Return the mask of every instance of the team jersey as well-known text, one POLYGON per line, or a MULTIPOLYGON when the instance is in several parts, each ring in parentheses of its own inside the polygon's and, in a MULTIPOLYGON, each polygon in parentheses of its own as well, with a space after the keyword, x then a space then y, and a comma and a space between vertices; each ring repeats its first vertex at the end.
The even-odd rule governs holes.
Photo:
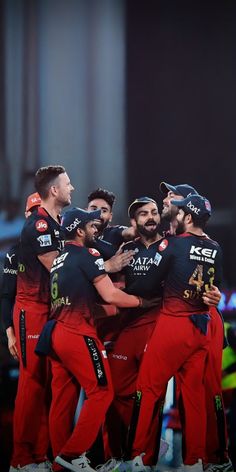
POLYGON ((47 304, 50 304, 49 272, 39 260, 38 256, 54 251, 61 251, 63 244, 63 234, 61 231, 60 224, 53 219, 44 208, 39 207, 26 221, 22 230, 20 241, 19 260, 18 266, 17 289, 17 301, 28 301, 47 304))
MULTIPOLYGON (((198 236, 191 233, 185 233, 179 236, 174 236, 163 239, 158 246, 158 251, 162 258, 159 265, 160 271, 164 267, 166 273, 166 267, 170 266, 165 276, 162 313, 180 316, 204 312, 207 308, 202 299, 203 292, 207 291, 213 284, 219 287, 222 280, 222 252, 218 243, 205 236, 198 236)), ((152 266, 150 276, 156 271, 152 266)))
POLYGON ((93 306, 96 301, 97 293, 93 283, 94 279, 101 275, 105 275, 104 265, 104 261, 97 249, 84 247, 73 241, 74 242, 67 242, 60 256, 55 259, 51 271, 51 318, 63 323, 70 329, 72 329, 84 335, 92 335, 94 332, 94 321, 93 306))
POLYGON ((10 248, 5 257, 4 264, 2 281, 1 300, 1 311, 3 320, 4 328, 6 329, 11 326, 13 326, 13 321, 12 316, 16 293, 18 261, 19 243, 10 248))
POLYGON ((125 291, 130 294, 136 295, 145 298, 161 297, 163 293, 162 284, 165 272, 167 270, 168 262, 161 265, 161 270, 159 269, 159 265, 162 260, 162 257, 158 249, 159 247, 160 241, 152 243, 148 247, 143 244, 139 238, 125 244, 122 249, 125 252, 130 250, 134 250, 134 255, 129 264, 123 270, 125 277, 125 291))

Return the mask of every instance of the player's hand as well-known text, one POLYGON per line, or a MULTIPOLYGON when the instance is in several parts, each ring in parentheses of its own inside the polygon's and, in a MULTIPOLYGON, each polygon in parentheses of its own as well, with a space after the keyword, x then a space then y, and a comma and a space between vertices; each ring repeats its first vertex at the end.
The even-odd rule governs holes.
POLYGON ((160 306, 162 299, 161 297, 157 297, 150 299, 140 298, 140 306, 141 308, 150 309, 155 307, 160 306))
POLYGON ((109 259, 110 260, 105 261, 105 268, 106 272, 111 273, 115 273, 120 271, 126 266, 127 266, 132 259, 135 252, 131 250, 124 252, 123 253, 121 249, 119 249, 114 256, 109 259))
POLYGON ((210 289, 206 292, 203 293, 203 297, 202 297, 205 304, 211 306, 216 306, 219 304, 221 297, 221 293, 217 286, 212 285, 210 289))
POLYGON ((7 336, 8 340, 8 348, 11 354, 16 360, 19 359, 18 352, 16 344, 16 338, 13 327, 9 327, 6 331, 7 336))

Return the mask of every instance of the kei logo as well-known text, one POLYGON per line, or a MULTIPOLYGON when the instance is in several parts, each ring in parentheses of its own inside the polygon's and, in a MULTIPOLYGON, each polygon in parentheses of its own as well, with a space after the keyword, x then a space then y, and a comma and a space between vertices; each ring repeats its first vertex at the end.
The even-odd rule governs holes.
POLYGON ((41 219, 42 220, 38 220, 36 223, 36 230, 40 232, 43 232, 47 230, 48 228, 48 224, 45 220, 41 219))

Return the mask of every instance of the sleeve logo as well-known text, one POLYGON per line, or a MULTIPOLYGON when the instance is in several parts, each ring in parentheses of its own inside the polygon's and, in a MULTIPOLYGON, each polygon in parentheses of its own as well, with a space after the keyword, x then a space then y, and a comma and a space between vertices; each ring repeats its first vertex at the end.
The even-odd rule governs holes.
POLYGON ((52 244, 51 235, 49 234, 45 234, 47 235, 42 235, 37 238, 38 242, 39 240, 40 246, 41 247, 51 246, 52 244))
POLYGON ((100 258, 96 260, 95 263, 98 267, 99 270, 104 270, 104 260, 101 258, 100 258))
POLYGON ((167 239, 165 239, 160 243, 159 247, 159 251, 163 251, 167 248, 168 244, 169 244, 167 239))
POLYGON ((88 248, 89 253, 94 256, 100 256, 100 253, 94 248, 88 248))
POLYGON ((42 220, 38 220, 36 223, 36 230, 40 232, 43 232, 47 230, 48 228, 48 223, 44 220, 40 219, 42 220))

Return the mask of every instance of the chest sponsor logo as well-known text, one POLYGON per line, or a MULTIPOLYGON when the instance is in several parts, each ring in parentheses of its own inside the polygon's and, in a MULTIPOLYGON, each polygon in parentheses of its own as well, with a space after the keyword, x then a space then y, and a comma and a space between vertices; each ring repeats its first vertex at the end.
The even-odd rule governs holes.
POLYGON ((88 248, 89 253, 94 256, 100 256, 99 250, 98 252, 95 248, 88 248))
POLYGON ((100 258, 96 260, 95 263, 98 267, 99 270, 104 270, 104 260, 101 258, 100 258))
POLYGON ((51 246, 52 244, 51 235, 49 234, 45 234, 47 235, 42 235, 37 238, 38 242, 39 240, 40 246, 41 247, 51 246))
POLYGON ((36 223, 36 230, 40 232, 43 232, 47 230, 48 228, 48 223, 44 220, 38 220, 36 223))
POLYGON ((190 259, 193 260, 201 261, 210 263, 214 263, 217 252, 217 250, 215 249, 206 248, 198 247, 194 245, 192 245, 190 249, 190 259))
POLYGON ((10 256, 7 252, 6 256, 12 266, 12 258, 15 257, 15 254, 13 254, 10 256))
POLYGON ((153 259, 153 257, 146 257, 142 256, 135 258, 133 258, 129 264, 132 268, 134 273, 141 272, 148 272, 148 271, 153 264, 157 265, 158 266, 162 257, 159 253, 156 253, 156 254, 153 259))
POLYGON ((169 244, 167 239, 164 239, 159 245, 159 251, 163 251, 168 247, 168 243, 169 244))

